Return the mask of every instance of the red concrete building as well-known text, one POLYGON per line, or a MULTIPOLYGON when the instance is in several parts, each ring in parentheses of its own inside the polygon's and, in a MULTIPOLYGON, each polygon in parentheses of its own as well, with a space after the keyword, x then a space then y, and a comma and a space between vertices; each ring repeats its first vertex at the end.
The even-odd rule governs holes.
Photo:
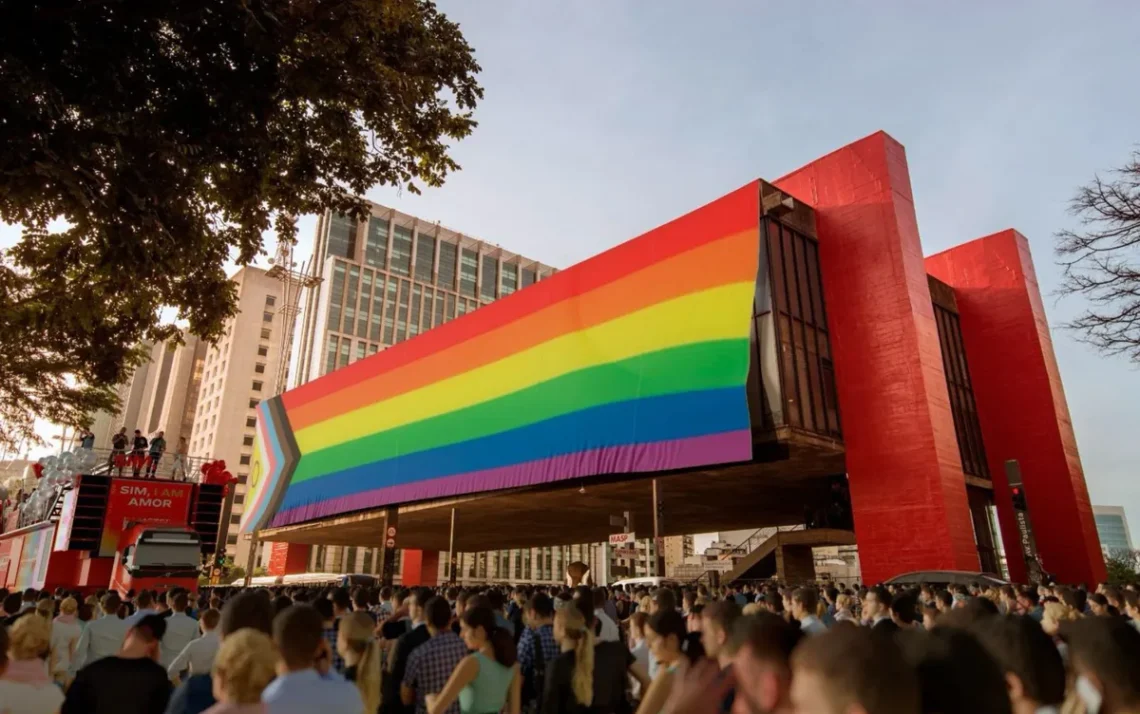
MULTIPOLYGON (((1000 571, 995 529, 1000 533, 1011 579, 1023 582, 1029 575, 1007 473, 1009 462, 1017 461, 1042 568, 1064 582, 1096 584, 1106 571, 1027 240, 1013 229, 982 237, 928 258, 922 250, 905 151, 890 135, 879 132, 833 152, 776 181, 757 180, 616 249, 630 254, 717 226, 753 236, 759 250, 746 390, 752 437, 752 459, 648 473, 633 469, 555 474, 544 482, 457 492, 412 503, 375 504, 372 511, 348 509, 307 523, 282 522, 269 507, 251 527, 273 542, 370 546, 394 542, 403 549, 404 583, 435 583, 443 549, 467 552, 602 541, 610 528, 608 515, 630 511, 642 532, 656 521, 659 536, 811 521, 836 528, 813 515, 833 506, 836 491, 848 494, 864 582, 876 582, 912 570, 1000 571), (649 476, 661 484, 650 500, 649 476)), ((524 292, 481 309, 486 319, 524 305, 524 292)), ((289 438, 290 413, 272 404, 260 412, 289 438)), ((792 550, 776 558, 792 572, 811 574, 810 547, 806 563, 792 550)), ((588 274, 589 261, 553 276, 550 289, 588 274)), ((290 501, 289 479, 270 471, 278 500, 290 501)), ((281 553, 275 563, 300 563, 306 559, 281 553)), ((382 352, 369 360, 396 359, 382 352)))

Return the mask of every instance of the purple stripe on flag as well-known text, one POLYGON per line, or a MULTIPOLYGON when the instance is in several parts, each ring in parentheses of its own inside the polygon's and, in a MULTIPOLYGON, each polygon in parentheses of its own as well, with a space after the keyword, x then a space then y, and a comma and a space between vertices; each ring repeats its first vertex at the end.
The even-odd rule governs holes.
POLYGON ((745 429, 698 437, 593 449, 536 461, 376 489, 300 506, 275 514, 269 527, 278 527, 396 503, 404 503, 556 482, 572 478, 601 474, 653 472, 716 464, 746 461, 752 458, 752 430, 745 429))

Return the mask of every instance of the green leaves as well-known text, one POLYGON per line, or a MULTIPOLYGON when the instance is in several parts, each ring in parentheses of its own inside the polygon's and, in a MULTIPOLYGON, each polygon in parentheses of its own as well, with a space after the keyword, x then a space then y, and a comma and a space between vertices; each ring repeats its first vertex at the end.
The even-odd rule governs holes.
POLYGON ((30 0, 6 5, 0 16, 0 141, 0 219, 27 227, 22 241, 0 259, 0 378, 0 445, 30 436, 31 415, 80 424, 86 412, 115 402, 111 387, 142 359, 129 345, 180 336, 179 329, 159 321, 160 310, 171 306, 192 332, 212 342, 235 311, 235 293, 222 268, 229 258, 248 264, 262 251, 261 234, 273 224, 285 240, 296 236, 296 222, 286 217, 329 210, 362 214, 365 208, 357 197, 376 185, 437 186, 457 167, 447 147, 475 129, 472 112, 482 95, 473 54, 458 28, 426 0, 262 0, 176 0, 142 3, 30 0), (48 234, 47 225, 62 217, 67 229, 48 234))

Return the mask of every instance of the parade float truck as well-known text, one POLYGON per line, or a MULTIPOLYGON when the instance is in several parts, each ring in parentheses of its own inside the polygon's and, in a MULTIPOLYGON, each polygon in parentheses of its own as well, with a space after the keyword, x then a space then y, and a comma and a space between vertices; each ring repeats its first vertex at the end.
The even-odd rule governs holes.
POLYGON ((82 474, 46 492, 39 510, 13 509, 5 516, 0 533, 0 586, 10 590, 67 588, 87 594, 112 588, 124 593, 131 589, 167 590, 177 586, 195 590, 203 561, 215 554, 219 546, 219 524, 227 517, 232 489, 221 483, 132 478, 100 474, 82 474))

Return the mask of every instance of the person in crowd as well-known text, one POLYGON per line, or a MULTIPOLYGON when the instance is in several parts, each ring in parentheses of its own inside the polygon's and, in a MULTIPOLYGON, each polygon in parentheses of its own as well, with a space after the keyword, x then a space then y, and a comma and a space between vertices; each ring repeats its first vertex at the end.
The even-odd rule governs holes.
MULTIPOLYGON (((639 610, 631 615, 628 626, 628 647, 636 665, 648 673, 650 656, 646 630, 649 616, 645 611, 639 610)), ((639 700, 641 695, 641 684, 633 681, 631 695, 634 700, 639 700)))
POLYGON ((60 614, 53 620, 51 630, 51 647, 52 655, 50 671, 54 680, 62 686, 66 686, 70 681, 71 664, 83 632, 77 616, 79 605, 76 599, 72 597, 67 597, 59 604, 60 614))
POLYGON ((425 620, 427 603, 434 597, 430 588, 422 587, 415 589, 407 600, 407 610, 410 621, 410 629, 399 636, 389 657, 389 666, 384 673, 384 693, 382 709, 387 714, 396 714, 407 711, 407 706, 403 704, 399 692, 406 673, 409 660, 414 651, 432 638, 425 620))
POLYGON ((171 478, 183 481, 187 478, 188 447, 186 437, 180 435, 175 453, 172 460, 171 471, 171 478))
POLYGON ((523 610, 526 627, 520 639, 518 649, 518 659, 523 679, 522 698, 524 708, 537 702, 544 692, 546 671, 561 652, 560 647, 554 633, 554 605, 549 596, 539 591, 531 596, 524 606, 523 610))
POLYGON ((117 476, 122 477, 123 473, 123 469, 127 460, 126 451, 129 441, 125 425, 112 438, 112 447, 109 458, 109 465, 117 470, 117 476))
POLYGON ((806 634, 813 635, 820 634, 826 631, 827 627, 816 614, 818 602, 818 591, 813 587, 801 587, 793 591, 791 598, 791 609, 792 617, 799 622, 801 628, 806 634))
POLYGON ((266 687, 261 700, 266 703, 268 714, 361 714, 364 710, 364 704, 357 687, 332 672, 332 652, 323 631, 321 615, 311 606, 306 604, 294 605, 277 615, 273 622, 273 640, 279 652, 278 677, 266 687))
MULTIPOLYGON (((922 711, 940 714, 973 714, 977 712, 1008 714, 1012 711, 1007 681, 1001 668, 967 629, 944 624, 949 615, 941 618, 939 627, 928 633, 912 630, 903 630, 890 640, 899 645, 909 667, 918 677, 922 711)), ((976 615, 968 627, 978 627, 982 621, 998 616, 996 604, 990 602, 991 610, 975 609, 976 615)), ((971 602, 984 598, 970 597, 971 602)))
POLYGON ((323 629, 323 635, 332 654, 332 666, 334 671, 343 675, 346 663, 336 650, 336 645, 338 638, 339 620, 352 611, 352 604, 350 596, 347 590, 343 588, 336 588, 329 598, 332 603, 334 617, 331 626, 325 625, 323 629))
POLYGON ((48 599, 41 599, 36 604, 35 613, 49 623, 49 627, 56 614, 55 601, 49 597, 48 599))
POLYGON ((878 636, 873 631, 849 625, 840 625, 821 635, 809 638, 796 647, 791 657, 792 677, 790 691, 790 702, 796 712, 863 712, 867 714, 917 714, 920 710, 920 687, 914 672, 908 666, 891 638, 878 636))
POLYGON ((853 596, 845 592, 838 595, 835 600, 835 608, 833 616, 835 622, 849 622, 857 624, 857 620, 853 612, 853 596))
POLYGON ((368 613, 373 622, 374 627, 377 621, 376 615, 372 612, 371 603, 371 591, 362 587, 352 594, 353 610, 356 612, 363 612, 368 613))
MULTIPOLYGON (((702 642, 706 656, 717 663, 724 677, 731 677, 733 659, 736 652, 732 644, 732 634, 737 621, 742 615, 741 610, 734 600, 724 600, 711 603, 702 612, 702 642)), ((727 714, 731 711, 735 693, 731 688, 725 693, 723 703, 719 711, 723 714, 727 714)))
POLYGON ((1026 616, 998 616, 979 621, 970 630, 1004 673, 1013 714, 1033 714, 1059 711, 1065 697, 1066 672, 1061 656, 1049 637, 1037 622, 1026 616))
POLYGON ((864 621, 874 629, 886 632, 893 632, 898 630, 898 625, 892 620, 891 615, 892 596, 884 586, 874 586, 868 590, 864 600, 863 611, 864 621))
POLYGON ((567 714, 571 712, 581 712, 594 711, 595 638, 592 628, 578 607, 561 609, 555 616, 553 630, 560 644, 561 653, 550 663, 550 676, 544 683, 540 714, 567 714))
POLYGON ((1102 593, 1093 593, 1088 596, 1088 607, 1092 615, 1096 617, 1109 617, 1114 615, 1111 609, 1107 599, 1102 593))
POLYGON ((135 599, 135 604, 137 608, 134 613, 127 618, 127 625, 132 626, 146 616, 154 614, 161 614, 155 606, 154 594, 147 590, 140 591, 135 599))
POLYGON ((83 429, 79 440, 80 448, 85 449, 93 449, 95 442, 95 436, 89 429, 83 429))
POLYGON ((621 638, 619 629, 616 622, 606 613, 605 608, 607 597, 605 588, 600 587, 594 589, 592 593, 592 599, 596 620, 600 624, 597 639, 603 642, 620 642, 621 638))
POLYGON ((100 617, 89 622, 83 630, 76 646, 70 669, 73 675, 84 667, 106 657, 111 657, 118 653, 126 637, 129 627, 126 621, 119 618, 118 613, 121 603, 120 596, 112 590, 102 597, 100 609, 102 613, 100 617))
POLYGON ((899 629, 906 630, 915 629, 918 616, 918 595, 914 591, 904 592, 893 598, 890 607, 890 615, 893 622, 899 629))
POLYGON ((148 441, 146 437, 142 435, 141 430, 135 429, 134 434, 130 459, 134 479, 138 478, 146 459, 148 448, 148 441))
POLYGON ((11 626, 6 650, 8 659, 5 670, 0 678, 0 707, 6 707, 13 714, 54 714, 58 712, 64 699, 62 691, 49 676, 47 660, 50 656, 51 624, 49 620, 38 616, 21 617, 11 626))
POLYGON ((162 639, 165 633, 166 620, 160 616, 153 614, 143 617, 130 627, 120 652, 115 656, 103 658, 86 666, 79 671, 67 694, 60 714, 161 714, 166 710, 172 688, 165 669, 158 664, 162 639))
POLYGON ((380 645, 373 633, 375 624, 368 611, 355 611, 340 619, 337 647, 339 653, 346 664, 345 679, 356 684, 364 704, 366 714, 375 714, 380 710, 381 692, 381 654, 380 645))
POLYGON ((682 643, 687 639, 684 618, 674 609, 658 611, 647 622, 650 650, 657 664, 657 672, 649 686, 637 710, 638 714, 657 714, 663 710, 669 698, 675 680, 683 674, 688 664, 687 658, 682 649, 682 643))
POLYGON ((200 636, 188 643, 166 668, 172 680, 177 682, 182 672, 189 672, 190 676, 210 673, 221 643, 217 630, 221 614, 217 609, 204 609, 200 614, 198 625, 200 636))
POLYGON ((1128 590, 1122 593, 1123 607, 1124 613, 1134 627, 1140 630, 1140 593, 1134 590, 1128 590))
MULTIPOLYGON (((227 636, 245 628, 255 629, 268 635, 272 630, 272 620, 270 604, 264 596, 256 592, 246 591, 231 597, 224 605, 218 627, 219 637, 223 644, 227 636)), ((211 671, 201 673, 195 673, 179 686, 172 695, 165 714, 199 714, 215 704, 211 671)))
POLYGON ((1108 618, 1092 617, 1066 623, 1062 627, 1062 635, 1068 643, 1073 672, 1075 676, 1074 691, 1088 714, 1134 714, 1140 710, 1140 632, 1120 618, 1108 618))
POLYGON ((954 602, 954 595, 948 590, 938 590, 935 594, 934 600, 936 608, 940 614, 948 612, 953 608, 954 602))
POLYGON ((169 594, 166 600, 170 608, 170 615, 166 617, 167 625, 165 634, 163 638, 160 663, 163 667, 168 669, 190 643, 198 637, 200 628, 199 622, 190 617, 187 613, 188 603, 188 594, 185 590, 177 589, 169 594))
POLYGON ((160 431, 150 440, 146 474, 148 479, 155 479, 160 462, 166 449, 166 441, 164 437, 164 431, 160 431))
POLYGON ((517 654, 511 632, 497 623, 495 613, 490 607, 476 606, 467 608, 462 619, 462 638, 472 653, 464 658, 454 670, 443 689, 438 695, 428 694, 425 698, 428 714, 443 714, 458 698, 461 714, 494 714, 503 710, 507 714, 521 714, 521 676, 517 662, 517 654))
MULTIPOLYGON (((451 609, 446 600, 438 596, 430 599, 425 606, 424 618, 430 639, 411 653, 400 684, 400 699, 406 708, 415 705, 415 714, 427 714, 426 696, 442 692, 451 674, 467 656, 467 648, 462 638, 450 629, 451 609)), ((444 710, 445 714, 459 714, 459 703, 455 702, 444 710)))
POLYGON ((277 652, 271 639, 261 631, 251 628, 244 628, 231 635, 218 650, 211 669, 217 703, 206 710, 203 714, 266 714, 267 706, 260 700, 263 692, 276 676, 277 652))
POLYGON ((496 626, 506 630, 514 640, 515 633, 514 624, 510 621, 505 612, 505 603, 502 591, 496 588, 492 588, 480 597, 484 598, 494 614, 496 626))

